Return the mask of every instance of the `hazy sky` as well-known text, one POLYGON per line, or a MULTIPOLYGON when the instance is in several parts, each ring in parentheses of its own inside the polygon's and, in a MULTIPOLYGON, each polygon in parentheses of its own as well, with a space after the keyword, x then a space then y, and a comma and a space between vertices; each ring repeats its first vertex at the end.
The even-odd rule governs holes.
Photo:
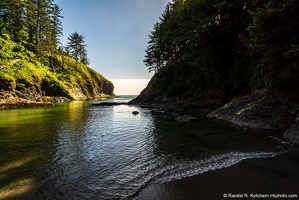
POLYGON ((67 41, 67 37, 75 31, 84 36, 91 67, 110 80, 117 79, 150 79, 153 74, 149 74, 143 62, 148 40, 148 36, 153 29, 154 24, 158 21, 166 5, 169 0, 55 0, 55 3, 59 5, 62 9, 62 15, 65 17, 61 20, 63 24, 63 31, 64 35, 62 39, 64 45, 67 41))

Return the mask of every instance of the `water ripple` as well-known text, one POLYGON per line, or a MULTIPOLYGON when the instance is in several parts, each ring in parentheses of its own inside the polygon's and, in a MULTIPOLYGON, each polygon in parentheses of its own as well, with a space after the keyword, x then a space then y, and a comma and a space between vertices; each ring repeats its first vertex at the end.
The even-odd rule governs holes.
MULTIPOLYGON (((37 187, 32 194, 32 199, 128 199, 137 194, 143 188, 152 183, 161 183, 231 166, 245 159, 256 158, 267 158, 283 153, 277 150, 276 145, 267 137, 254 137, 247 134, 223 127, 214 123, 203 121, 189 125, 178 125, 160 116, 152 116, 149 109, 125 105, 110 107, 91 107, 81 102, 75 102, 52 108, 38 111, 40 124, 32 125, 32 123, 24 124, 14 123, 19 120, 15 117, 14 121, 6 121, 10 124, 0 130, 6 133, 0 135, 1 162, 5 167, 10 163, 20 163, 20 157, 39 154, 38 158, 31 161, 21 166, 10 166, 9 170, 2 170, 4 174, 0 174, 0 178, 7 177, 7 184, 17 176, 34 177, 37 187), (134 110, 138 111, 140 115, 131 115, 134 110)), ((24 118, 24 114, 19 116, 24 118)))

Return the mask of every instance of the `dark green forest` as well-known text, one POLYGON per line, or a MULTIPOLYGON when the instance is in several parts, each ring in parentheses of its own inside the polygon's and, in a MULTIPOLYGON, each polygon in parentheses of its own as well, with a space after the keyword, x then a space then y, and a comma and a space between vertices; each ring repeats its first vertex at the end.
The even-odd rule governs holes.
POLYGON ((159 94, 174 95, 197 95, 223 92, 234 95, 252 91, 261 88, 265 88, 270 92, 286 92, 298 97, 299 54, 299 0, 271 0, 265 1, 257 0, 175 0, 166 6, 165 10, 150 34, 144 62, 149 71, 155 72, 152 82, 153 90, 159 94))
POLYGON ((102 93, 113 94, 113 84, 88 66, 89 62, 84 37, 76 32, 69 36, 67 44, 62 44, 59 39, 63 34, 63 28, 61 20, 63 17, 61 14, 62 9, 52 0, 0 0, 0 90, 15 94, 20 97, 35 99, 31 96, 61 96, 73 99, 77 99, 82 97, 81 92, 89 98, 96 98, 102 93))

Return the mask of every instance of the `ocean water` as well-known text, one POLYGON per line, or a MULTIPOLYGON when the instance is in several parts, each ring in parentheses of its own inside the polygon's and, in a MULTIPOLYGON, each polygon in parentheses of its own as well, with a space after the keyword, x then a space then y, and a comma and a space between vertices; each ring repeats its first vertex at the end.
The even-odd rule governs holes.
MULTIPOLYGON (((53 199, 57 200, 70 199, 134 199, 142 189, 153 183, 161 183, 231 166, 244 159, 261 158, 269 158, 284 152, 277 147, 277 141, 269 137, 269 133, 244 131, 207 119, 185 124, 179 124, 164 116, 152 114, 150 109, 125 105, 97 107, 90 106, 93 102, 78 101, 69 103, 58 104, 49 108, 0 110, 0 199, 53 199), (133 115, 132 111, 138 111, 139 115, 133 115)), ((102 100, 103 101, 127 102, 135 96, 120 96, 119 98, 102 100)))

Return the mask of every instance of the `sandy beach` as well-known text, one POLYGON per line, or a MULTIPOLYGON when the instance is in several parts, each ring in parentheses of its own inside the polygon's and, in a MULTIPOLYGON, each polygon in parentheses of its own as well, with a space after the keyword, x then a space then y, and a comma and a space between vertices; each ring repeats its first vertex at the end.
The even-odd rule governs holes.
POLYGON ((244 160, 230 167, 208 172, 194 176, 182 179, 159 184, 152 184, 142 190, 136 199, 141 200, 194 200, 201 199, 205 200, 212 199, 291 199, 299 199, 299 148, 297 147, 284 154, 272 158, 262 159, 261 158, 244 160))

